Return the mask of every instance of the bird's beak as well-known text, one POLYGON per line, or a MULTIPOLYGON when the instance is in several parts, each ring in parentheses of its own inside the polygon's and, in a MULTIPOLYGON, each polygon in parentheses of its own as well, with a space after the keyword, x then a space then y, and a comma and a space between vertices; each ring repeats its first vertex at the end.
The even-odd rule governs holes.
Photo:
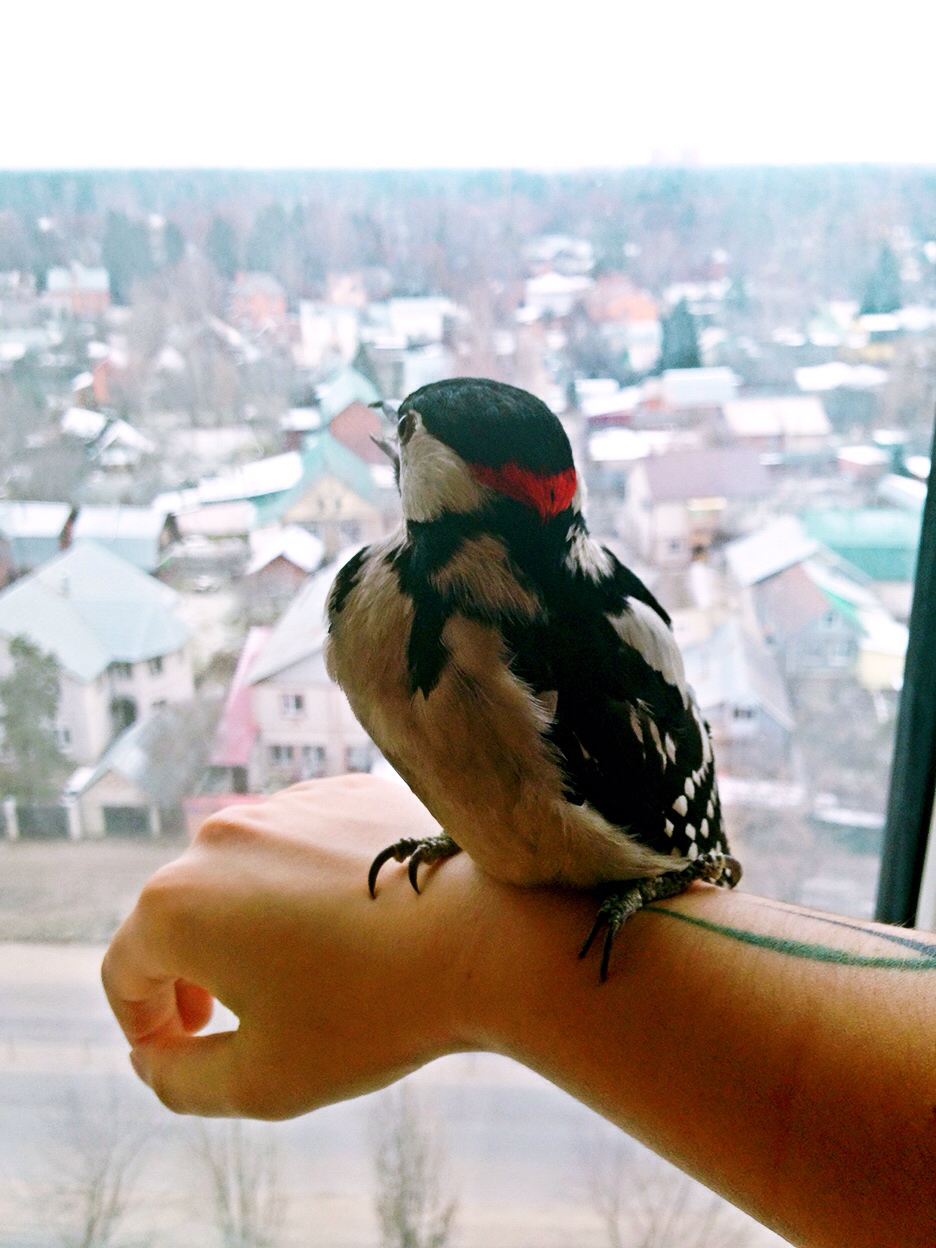
MULTIPOLYGON (((387 437, 371 434, 371 440, 390 460, 393 465, 396 483, 399 488, 400 481, 400 460, 399 443, 393 435, 387 437)), ((397 418, 397 412, 390 404, 383 401, 379 401, 368 405, 379 411, 395 425, 397 418)))
POLYGON ((372 441, 390 460, 393 466, 397 486, 399 486, 400 478, 400 458, 398 448, 386 438, 372 434, 370 436, 372 441))

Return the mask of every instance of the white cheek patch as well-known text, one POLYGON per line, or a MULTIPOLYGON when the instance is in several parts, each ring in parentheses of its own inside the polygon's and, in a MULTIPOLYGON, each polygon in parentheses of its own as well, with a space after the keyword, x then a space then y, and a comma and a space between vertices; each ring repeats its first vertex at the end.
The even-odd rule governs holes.
POLYGON ((647 663, 657 671, 671 684, 679 689, 685 703, 688 697, 682 658, 672 632, 654 609, 635 598, 629 598, 629 611, 611 618, 611 622, 623 641, 638 651, 647 663))
POLYGON ((417 413, 413 413, 413 431, 401 451, 400 489, 403 512, 406 519, 417 522, 431 521, 444 513, 468 513, 483 507, 490 493, 473 478, 466 463, 450 448, 429 433, 417 413))

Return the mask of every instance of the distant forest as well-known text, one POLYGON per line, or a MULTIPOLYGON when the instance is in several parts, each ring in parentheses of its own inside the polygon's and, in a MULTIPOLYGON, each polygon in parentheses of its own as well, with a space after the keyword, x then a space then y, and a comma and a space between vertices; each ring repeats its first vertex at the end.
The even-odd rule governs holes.
MULTIPOLYGON (((32 269, 40 282, 48 266, 74 259, 96 264, 128 222, 141 228, 154 215, 164 219, 169 257, 190 244, 210 255, 219 269, 262 269, 276 274, 292 299, 321 295, 327 273, 352 269, 383 269, 393 294, 443 292, 462 297, 482 280, 507 284, 527 275, 524 246, 539 234, 568 234, 592 242, 598 270, 626 271, 638 284, 660 292, 671 282, 703 279, 713 274, 713 256, 734 280, 790 289, 803 304, 823 298, 860 298, 884 240, 907 253, 936 238, 936 168, 863 166, 728 169, 648 168, 602 172, 466 171, 238 171, 0 172, 0 270, 32 269)), ((923 266, 921 295, 932 292, 932 263, 923 266)))

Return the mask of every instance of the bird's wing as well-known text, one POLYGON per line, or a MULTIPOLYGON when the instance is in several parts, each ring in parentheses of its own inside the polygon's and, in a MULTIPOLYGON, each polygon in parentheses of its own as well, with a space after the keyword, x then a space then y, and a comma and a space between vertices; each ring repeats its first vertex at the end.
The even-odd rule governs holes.
POLYGON ((589 803, 611 823, 625 828, 653 849, 693 856, 705 848, 720 847, 722 836, 713 758, 707 730, 684 675, 682 660, 665 613, 641 583, 607 551, 603 562, 590 557, 586 573, 574 572, 560 593, 551 595, 545 614, 532 624, 504 627, 514 670, 540 698, 555 690, 555 712, 547 732, 562 759, 569 800, 589 803))

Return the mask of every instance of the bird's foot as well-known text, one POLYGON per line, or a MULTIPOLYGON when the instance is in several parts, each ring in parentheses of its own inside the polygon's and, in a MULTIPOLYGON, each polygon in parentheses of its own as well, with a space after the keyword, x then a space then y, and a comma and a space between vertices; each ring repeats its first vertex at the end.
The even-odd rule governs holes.
POLYGON ((579 958, 584 958, 601 929, 606 927, 600 967, 600 980, 605 983, 613 943, 621 927, 637 911, 652 902, 666 899, 682 893, 697 879, 732 888, 741 880, 742 871, 740 862, 716 849, 701 855, 690 863, 684 869, 634 881, 613 882, 608 885, 593 925, 579 953, 579 958))
POLYGON ((419 838, 404 838, 387 847, 378 854, 371 865, 368 877, 368 886, 370 894, 374 898, 377 878, 382 866, 391 859, 401 863, 408 859, 408 877, 415 891, 419 893, 417 874, 419 866, 424 863, 428 865, 461 852, 460 847, 447 834, 441 834, 419 838))

